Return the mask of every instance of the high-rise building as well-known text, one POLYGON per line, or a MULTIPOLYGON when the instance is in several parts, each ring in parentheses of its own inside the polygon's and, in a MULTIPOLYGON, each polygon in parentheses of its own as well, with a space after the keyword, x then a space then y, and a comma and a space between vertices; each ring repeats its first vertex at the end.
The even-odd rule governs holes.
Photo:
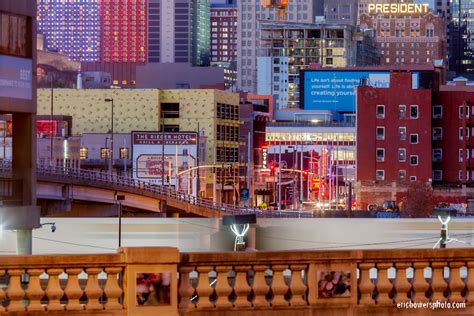
POLYGON ((347 0, 343 1, 337 0, 324 0, 324 14, 325 22, 331 24, 346 24, 354 26, 356 25, 358 16, 358 0, 347 0))
POLYGON ((279 22, 260 22, 259 27, 260 36, 257 57, 257 68, 258 76, 257 93, 273 95, 276 109, 295 108, 300 108, 300 71, 307 68, 312 64, 319 64, 324 67, 332 68, 341 67, 356 67, 357 42, 353 40, 354 27, 347 25, 332 25, 309 23, 279 22))
POLYGON ((258 40, 260 36, 258 28, 259 21, 275 21, 279 18, 282 18, 289 22, 294 21, 292 22, 310 23, 314 21, 314 15, 315 9, 320 1, 314 0, 289 0, 284 16, 280 16, 278 10, 271 8, 266 8, 261 5, 261 0, 250 0, 246 1, 238 1, 237 5, 238 11, 237 44, 237 69, 239 70, 237 74, 237 85, 240 90, 250 92, 257 92, 257 54, 258 40))
POLYGON ((441 17, 420 7, 421 9, 426 10, 421 13, 403 13, 399 12, 398 15, 369 12, 370 14, 365 13, 360 16, 360 29, 373 29, 376 35, 375 40, 376 45, 381 55, 381 64, 385 65, 402 64, 412 64, 431 63, 435 60, 444 60, 446 57, 446 38, 445 25, 441 17))
POLYGON ((153 0, 148 0, 147 11, 148 9, 148 27, 147 31, 148 37, 148 62, 182 62, 200 66, 209 64, 209 60, 210 40, 209 36, 210 28, 210 15, 209 0, 177 0, 173 1, 153 0))
POLYGON ((211 31, 210 35, 211 44, 210 57, 211 65, 219 66, 224 68, 226 72, 226 86, 227 90, 235 84, 236 78, 237 39, 237 6, 232 4, 211 4, 211 31))
POLYGON ((100 0, 100 60, 103 62, 146 62, 147 25, 146 10, 146 0, 125 1, 117 0, 100 0))
POLYGON ((48 0, 37 0, 37 18, 38 32, 43 34, 45 39, 45 47, 49 50, 67 54, 71 59, 79 61, 96 61, 100 59, 100 29, 99 0, 80 0, 70 1, 48 0))
POLYGON ((474 74, 474 23, 474 0, 453 0, 446 3, 443 1, 438 5, 438 9, 443 13, 448 24, 447 32, 449 37, 448 39, 449 61, 449 69, 456 72, 458 74, 474 74))

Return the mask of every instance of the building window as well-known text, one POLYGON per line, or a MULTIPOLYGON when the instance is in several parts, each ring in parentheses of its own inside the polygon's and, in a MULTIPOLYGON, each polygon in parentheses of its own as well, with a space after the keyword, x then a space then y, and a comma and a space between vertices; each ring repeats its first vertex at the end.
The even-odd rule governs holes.
POLYGON ((161 117, 164 118, 179 118, 179 103, 161 103, 161 117))
POLYGON ((376 180, 381 181, 385 180, 384 179, 384 170, 376 170, 376 180))
POLYGON ((459 181, 463 181, 464 179, 464 174, 463 170, 459 170, 458 173, 458 177, 459 181))
POLYGON ((100 158, 103 159, 109 159, 110 157, 110 152, 109 148, 102 147, 100 150, 100 158))
POLYGON ((410 105, 410 118, 413 119, 417 119, 419 116, 418 105, 410 105))
POLYGON ((406 127, 399 127, 399 136, 400 140, 406 140, 406 127))
POLYGON ((406 116, 406 105, 399 105, 399 117, 400 119, 404 119, 406 116))
POLYGON ((410 143, 413 144, 418 144, 418 134, 414 133, 415 134, 410 134, 410 143))
POLYGON ((442 170, 433 170, 432 177, 433 177, 433 181, 442 181, 442 170))
POLYGON ((405 180, 406 176, 406 170, 399 170, 399 179, 401 180, 405 180))
POLYGON ((383 105, 377 105, 376 108, 376 117, 379 119, 384 119, 385 117, 385 106, 383 105))
POLYGON ((434 127, 432 131, 432 136, 433 140, 442 140, 443 136, 443 128, 441 127, 434 127))
POLYGON ((419 165, 418 164, 418 155, 411 155, 410 158, 410 165, 415 166, 419 165))
POLYGON ((129 159, 129 148, 121 147, 120 150, 120 159, 129 159))
POLYGON ((433 148, 432 155, 432 161, 434 162, 438 162, 442 161, 442 149, 440 148, 435 148, 434 150, 433 148))
POLYGON ((81 147, 80 150, 79 155, 80 153, 80 160, 88 159, 88 148, 84 147, 81 147))
POLYGON ((376 151, 376 161, 379 162, 383 162, 385 157, 385 149, 383 148, 377 148, 376 151))
POLYGON ((441 119, 443 114, 443 110, 442 105, 436 105, 434 106, 433 107, 433 119, 441 119))
POLYGON ((405 162, 406 160, 406 149, 404 148, 399 148, 398 151, 398 161, 401 162, 405 162))
POLYGON ((383 127, 379 127, 379 125, 376 129, 376 139, 379 140, 384 140, 385 136, 385 128, 383 127))
POLYGON ((118 80, 113 80, 113 85, 118 85, 118 80))
POLYGON ((326 58, 326 64, 329 65, 333 65, 333 58, 326 58))
POLYGON ((415 176, 410 176, 410 181, 412 182, 416 182, 417 181, 417 177, 415 176))
POLYGON ((459 140, 463 140, 464 129, 465 128, 461 127, 459 129, 459 140))
POLYGON ((464 158, 464 154, 463 149, 459 149, 458 156, 458 158, 459 162, 463 162, 464 158))

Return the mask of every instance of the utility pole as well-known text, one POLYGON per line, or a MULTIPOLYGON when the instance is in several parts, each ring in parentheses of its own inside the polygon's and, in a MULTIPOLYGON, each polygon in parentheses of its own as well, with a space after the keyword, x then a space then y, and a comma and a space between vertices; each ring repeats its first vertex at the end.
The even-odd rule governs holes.
POLYGON ((53 164, 53 117, 54 103, 54 99, 53 78, 53 74, 51 71, 51 94, 50 99, 51 97, 50 112, 50 166, 54 165, 53 164))
POLYGON ((249 130, 248 135, 248 150, 247 169, 247 188, 249 193, 248 200, 248 207, 251 207, 252 196, 251 191, 252 193, 251 186, 252 188, 251 179, 251 163, 252 159, 251 152, 252 154, 251 148, 253 144, 251 137, 251 133, 249 130))
POLYGON ((281 179, 282 169, 281 150, 281 141, 283 140, 280 140, 279 145, 279 151, 278 176, 278 210, 281 210, 281 179))
POLYGON ((124 170, 124 177, 127 177, 127 157, 128 151, 126 147, 126 140, 124 137, 124 147, 123 154, 124 170))
POLYGON ((197 176, 197 180, 196 187, 197 185, 196 196, 199 197, 200 197, 200 171, 199 167, 200 161, 200 129, 199 120, 197 123, 197 151, 196 162, 197 170, 196 168, 197 176))
POLYGON ((304 177, 303 176, 304 167, 303 162, 304 164, 303 157, 304 153, 303 140, 301 142, 301 159, 300 164, 301 168, 300 179, 300 188, 301 206, 303 206, 304 200, 304 185, 303 181, 304 177))

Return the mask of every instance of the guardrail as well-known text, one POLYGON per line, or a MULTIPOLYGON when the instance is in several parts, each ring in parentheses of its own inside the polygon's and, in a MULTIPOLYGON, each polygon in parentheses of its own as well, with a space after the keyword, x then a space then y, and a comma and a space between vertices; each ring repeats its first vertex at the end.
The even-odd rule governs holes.
MULTIPOLYGON (((37 175, 39 180, 75 184, 80 184, 92 186, 103 187, 115 190, 122 190, 164 199, 173 199, 201 207, 216 211, 223 214, 255 214, 260 217, 286 217, 290 218, 299 217, 313 217, 312 213, 300 211, 263 211, 259 209, 247 208, 240 208, 230 204, 215 202, 177 191, 173 188, 166 186, 154 185, 147 182, 131 178, 108 173, 90 170, 37 164, 37 175)), ((6 177, 11 176, 11 162, 7 161, 0 161, 0 175, 6 177)))

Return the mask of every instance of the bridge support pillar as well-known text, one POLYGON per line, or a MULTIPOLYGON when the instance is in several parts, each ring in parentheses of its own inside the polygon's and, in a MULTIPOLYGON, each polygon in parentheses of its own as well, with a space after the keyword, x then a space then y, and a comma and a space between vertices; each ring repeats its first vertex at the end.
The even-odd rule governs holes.
POLYGON ((256 228, 254 225, 250 225, 249 231, 247 233, 246 244, 246 248, 256 249, 256 228))
POLYGON ((17 232, 17 254, 20 255, 31 255, 32 253, 32 230, 30 229, 18 229, 17 232))

